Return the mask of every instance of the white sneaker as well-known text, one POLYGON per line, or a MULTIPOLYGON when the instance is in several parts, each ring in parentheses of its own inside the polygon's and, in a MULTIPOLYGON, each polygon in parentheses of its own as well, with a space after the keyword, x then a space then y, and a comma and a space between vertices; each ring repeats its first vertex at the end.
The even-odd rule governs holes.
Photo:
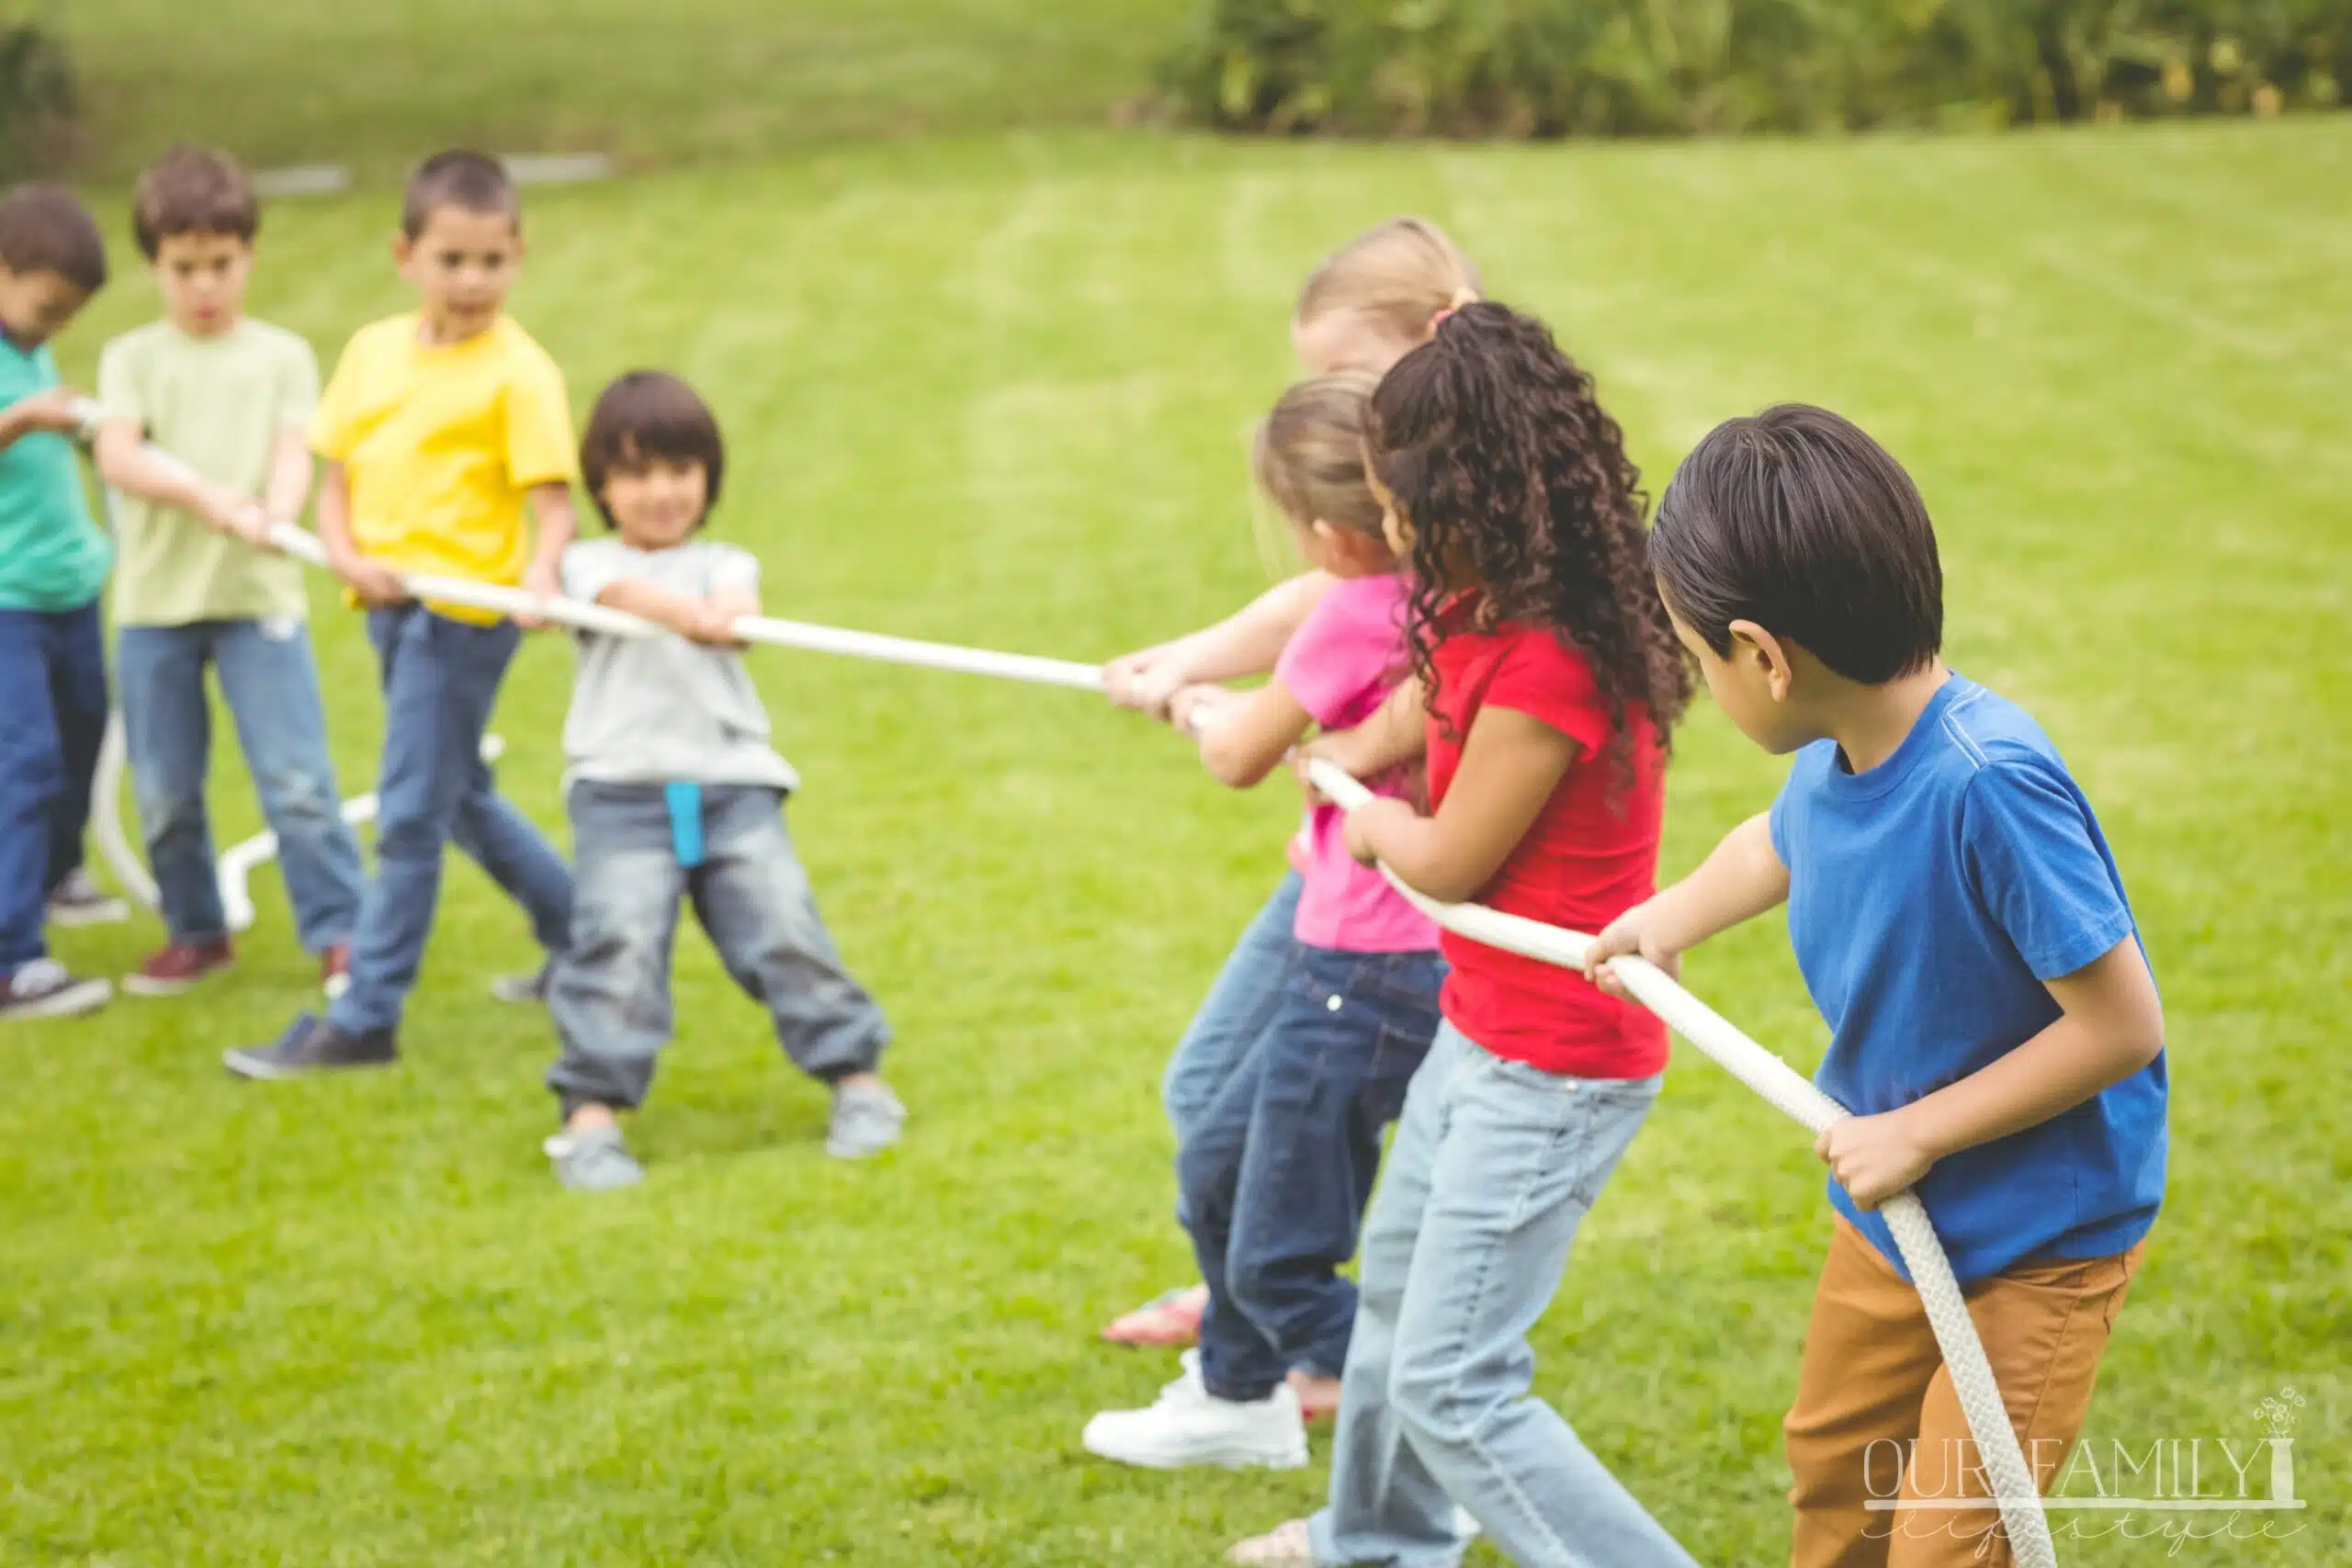
POLYGON ((1201 1382, 1196 1350, 1183 1357, 1183 1375, 1167 1385, 1148 1409, 1100 1413, 1088 1423, 1081 1438, 1085 1449, 1097 1456, 1143 1468, 1173 1469, 1193 1466, 1281 1469, 1303 1468, 1308 1459, 1305 1427, 1295 1392, 1285 1382, 1263 1400, 1247 1404, 1211 1396, 1201 1382))

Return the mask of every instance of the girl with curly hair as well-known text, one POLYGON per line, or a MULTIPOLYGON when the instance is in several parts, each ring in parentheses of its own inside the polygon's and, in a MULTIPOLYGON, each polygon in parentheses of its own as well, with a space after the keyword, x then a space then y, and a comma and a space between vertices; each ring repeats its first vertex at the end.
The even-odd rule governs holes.
MULTIPOLYGON (((1560 351, 1544 324, 1494 303, 1457 310, 1374 391, 1365 444, 1368 472, 1415 581, 1405 628, 1427 705, 1428 815, 1400 798, 1377 799, 1349 818, 1349 849, 1441 900, 1470 900, 1555 925, 1594 931, 1654 893, 1668 730, 1687 706, 1692 678, 1651 581, 1637 473, 1587 373, 1560 351)), ((1576 1231, 1657 1095, 1668 1043, 1658 1021, 1577 976, 1447 934, 1444 1025, 1410 1088, 1362 1244, 1360 1306, 1343 1381, 1328 1507, 1233 1551, 1241 1563, 1453 1568, 1464 1546, 1456 1503, 1520 1565, 1657 1568, 1692 1561, 1531 1389, 1534 1362, 1525 1336, 1559 1287, 1576 1231)), ((1391 765, 1422 743, 1376 721, 1313 747, 1361 776, 1391 765)))

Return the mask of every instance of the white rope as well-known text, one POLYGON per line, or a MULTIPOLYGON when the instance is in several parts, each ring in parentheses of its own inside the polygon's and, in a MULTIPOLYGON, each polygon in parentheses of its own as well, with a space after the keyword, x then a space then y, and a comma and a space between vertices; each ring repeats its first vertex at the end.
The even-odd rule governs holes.
MULTIPOLYGON (((2054 1548, 2041 1501, 1957 1281, 1923 1206, 1908 1190, 1888 1200, 1881 1207, 1919 1294, 1989 1479, 2019 1568, 2056 1568, 2054 1548)), ((1815 1134, 1850 1113, 1776 1055, 1752 1040, 1656 966, 1630 955, 1610 961, 1627 990, 1684 1038, 1777 1108, 1815 1134)), ((1567 969, 1581 970, 1591 938, 1480 906, 1442 903, 1419 893, 1384 865, 1389 882, 1441 927, 1480 942, 1567 969)), ((1350 812, 1375 797, 1361 784, 1329 761, 1316 760, 1308 767, 1313 782, 1334 804, 1350 812)))
MULTIPOLYGON (((1101 666, 856 631, 766 616, 744 616, 732 623, 732 633, 744 642, 1099 692, 1103 682, 1101 666)), ((411 597, 514 616, 525 616, 605 635, 642 637, 673 634, 635 615, 567 597, 543 597, 516 589, 428 574, 402 574, 401 580, 411 597)), ((322 570, 330 567, 324 545, 314 534, 288 523, 274 523, 268 535, 271 547, 322 570)), ((75 405, 84 446, 89 446, 105 418, 97 400, 85 398, 75 405)), ((150 443, 142 448, 150 461, 193 480, 197 476, 187 464, 150 443)))
POLYGON ((135 901, 150 910, 160 908, 160 888, 130 841, 120 819, 120 793, 127 764, 127 737, 119 705, 110 708, 93 777, 90 830, 102 859, 106 862, 118 886, 135 901))
MULTIPOLYGON (((1100 666, 874 634, 765 616, 745 616, 734 621, 731 630, 745 642, 1085 690, 1102 689, 1100 666)), ((673 635, 637 615, 565 597, 545 598, 515 589, 428 574, 404 574, 401 580, 412 597, 511 616, 527 616, 578 629, 628 638, 673 635)), ((95 837, 99 852, 124 890, 151 909, 160 908, 160 890, 122 829, 119 800, 128 753, 119 709, 110 713, 93 782, 95 837)), ((230 930, 248 930, 254 917, 248 886, 251 871, 276 855, 276 835, 266 831, 222 852, 215 871, 230 930)), ((279 522, 270 527, 270 546, 321 570, 329 569, 325 547, 313 533, 279 522)), ((77 405, 80 445, 90 447, 105 417, 97 400, 85 398, 77 405)), ((191 480, 198 477, 187 463, 150 443, 142 449, 152 463, 191 480)), ((371 793, 344 802, 343 818, 355 825, 373 818, 377 798, 371 793)), ((484 737, 483 760, 493 761, 503 745, 496 737, 484 737)), ((105 491, 111 523, 114 494, 105 491)))
MULTIPOLYGON (((1100 666, 855 631, 765 616, 743 616, 731 623, 731 633, 744 642, 1080 689, 1101 690, 1100 666)), ((542 597, 522 590, 426 574, 402 574, 403 587, 416 599, 515 616, 526 616, 570 627, 627 638, 674 635, 649 621, 608 607, 562 596, 542 597)), ((324 546, 312 533, 283 523, 271 526, 271 545, 322 570, 328 566, 324 546)))

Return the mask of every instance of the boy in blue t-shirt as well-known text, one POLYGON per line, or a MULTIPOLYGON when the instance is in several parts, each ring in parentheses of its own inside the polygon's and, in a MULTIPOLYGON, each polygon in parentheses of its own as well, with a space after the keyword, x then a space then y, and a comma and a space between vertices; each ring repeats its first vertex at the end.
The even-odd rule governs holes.
POLYGON ((1941 567, 1926 507, 1904 469, 1858 427, 1819 408, 1785 404, 1717 427, 1682 463, 1661 503, 1651 548, 1662 596, 1719 705, 1751 740, 1796 761, 1774 807, 1735 829, 1696 871, 1613 923, 1593 944, 1590 972, 1613 989, 1605 960, 1630 952, 1666 965, 1691 945, 1784 902, 1799 968, 1833 1035, 1815 1082, 1855 1113, 1820 1136, 1837 1216, 1786 1427, 1797 1568, 1895 1562, 1905 1568, 2010 1560, 1991 1508, 1951 1506, 1984 1495, 1984 1475, 1925 1314, 1877 1206, 1908 1188, 1923 1201, 1962 1283, 2029 1462, 2046 1491, 2080 1431, 2107 1339, 2164 1194, 2166 1093, 2162 1010, 2115 863, 2091 809, 2047 737, 2025 712, 1942 664, 1941 567))
POLYGON ((77 1014, 101 1008, 112 994, 107 981, 74 977, 47 954, 43 925, 54 895, 93 908, 103 903, 80 872, 96 755, 107 723, 107 703, 98 600, 112 558, 109 543, 92 520, 71 439, 79 427, 75 396, 61 387, 48 343, 107 281, 104 240, 87 211, 71 193, 56 186, 25 185, 0 195, 0 1019, 77 1014))

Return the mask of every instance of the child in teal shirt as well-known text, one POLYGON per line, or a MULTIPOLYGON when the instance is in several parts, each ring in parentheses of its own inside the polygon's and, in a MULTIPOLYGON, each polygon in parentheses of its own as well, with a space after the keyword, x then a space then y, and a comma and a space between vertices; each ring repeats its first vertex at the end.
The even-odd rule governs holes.
POLYGON ((84 1013, 103 1006, 112 993, 107 981, 74 977, 46 952, 44 924, 48 898, 79 873, 96 756, 107 722, 107 702, 98 599, 111 561, 111 547, 92 520, 70 436, 78 427, 74 396, 61 387, 48 343, 107 281, 104 241, 85 209, 62 186, 27 184, 0 196, 0 689, 8 694, 0 705, 0 1019, 84 1013))

